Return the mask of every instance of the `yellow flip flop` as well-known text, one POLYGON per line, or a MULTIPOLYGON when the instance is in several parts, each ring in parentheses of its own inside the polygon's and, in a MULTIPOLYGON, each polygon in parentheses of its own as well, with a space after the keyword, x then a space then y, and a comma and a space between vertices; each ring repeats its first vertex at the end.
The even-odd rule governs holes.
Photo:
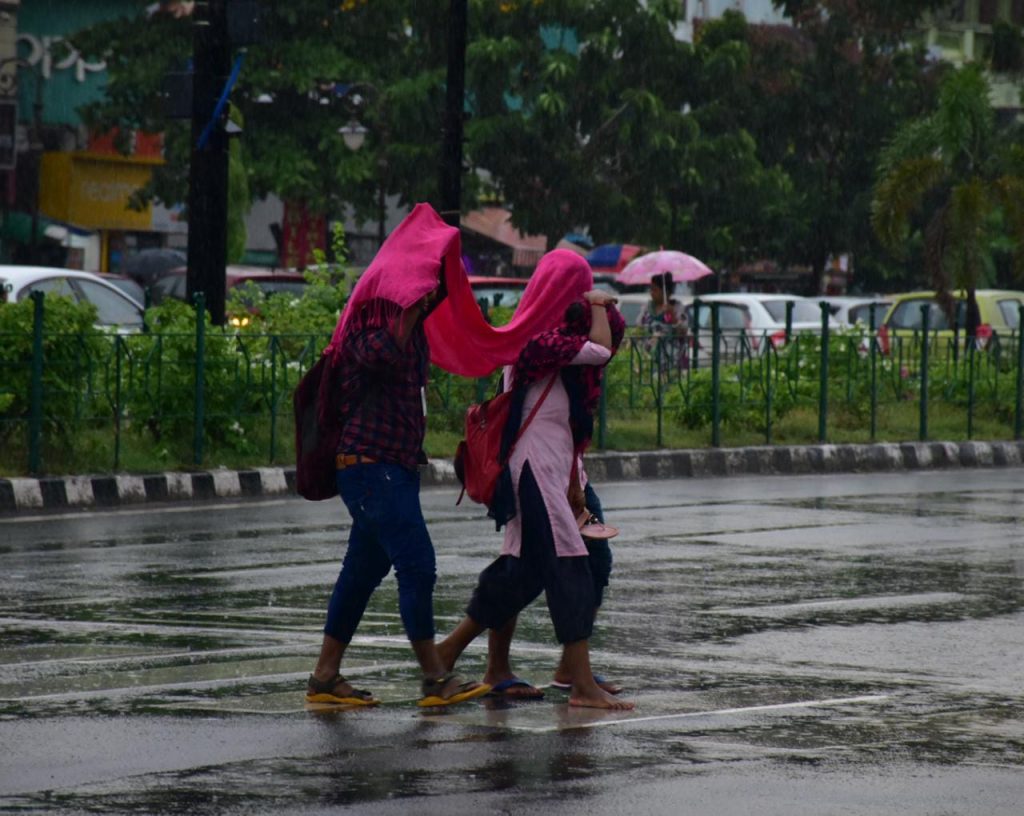
POLYGON ((365 690, 353 689, 351 695, 341 696, 334 693, 335 687, 340 683, 348 683, 347 679, 338 673, 334 678, 328 681, 321 681, 311 674, 309 678, 305 700, 309 703, 320 703, 355 706, 374 706, 381 702, 374 697, 371 692, 365 690))
POLYGON ((450 673, 434 679, 425 678, 422 683, 422 698, 416 703, 420 707, 439 707, 452 705, 480 697, 488 693, 492 689, 489 684, 464 681, 456 674, 450 673), (442 696, 443 689, 453 681, 457 683, 455 692, 447 696, 442 696))

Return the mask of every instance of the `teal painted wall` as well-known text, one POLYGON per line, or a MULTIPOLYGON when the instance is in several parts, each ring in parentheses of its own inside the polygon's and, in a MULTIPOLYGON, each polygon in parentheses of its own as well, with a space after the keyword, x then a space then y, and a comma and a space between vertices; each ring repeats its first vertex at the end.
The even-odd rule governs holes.
POLYGON ((31 122, 36 78, 41 77, 43 85, 43 119, 45 123, 76 125, 81 122, 77 108, 102 96, 106 72, 86 63, 79 58, 61 60, 57 58, 62 52, 59 45, 51 56, 47 51, 47 41, 53 41, 97 22, 138 14, 143 7, 141 3, 130 0, 23 0, 18 13, 18 55, 34 63, 36 74, 30 69, 19 69, 19 119, 24 122, 31 122))

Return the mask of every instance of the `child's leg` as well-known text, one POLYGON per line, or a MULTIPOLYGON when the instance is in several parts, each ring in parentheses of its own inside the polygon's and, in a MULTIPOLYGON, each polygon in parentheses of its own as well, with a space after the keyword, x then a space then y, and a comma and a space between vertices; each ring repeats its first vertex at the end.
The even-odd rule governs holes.
POLYGON ((471 642, 483 632, 485 628, 467 615, 447 637, 438 643, 437 650, 440 658, 447 671, 451 671, 458 659, 471 642))
POLYGON ((603 508, 599 497, 589 480, 584 488, 585 505, 587 510, 603 525, 604 519, 603 508))
POLYGON ((536 597, 541 590, 539 581, 531 575, 534 571, 521 563, 521 559, 506 555, 501 556, 481 572, 478 582, 466 610, 466 616, 438 646, 438 651, 447 668, 451 669, 468 645, 486 629, 491 629, 488 673, 499 681, 508 677, 496 675, 506 673, 511 677, 511 671, 508 666, 510 645, 519 611, 536 597), (492 665, 491 653, 496 655, 497 662, 492 665))
POLYGON ((493 685, 504 680, 511 679, 515 676, 512 671, 510 663, 510 648, 516 627, 518 616, 513 616, 503 627, 489 630, 487 668, 485 672, 485 678, 491 678, 484 681, 493 685))

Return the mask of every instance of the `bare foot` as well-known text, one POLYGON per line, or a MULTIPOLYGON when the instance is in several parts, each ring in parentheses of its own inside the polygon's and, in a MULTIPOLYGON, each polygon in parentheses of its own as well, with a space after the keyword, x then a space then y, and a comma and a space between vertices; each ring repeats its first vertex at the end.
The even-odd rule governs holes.
POLYGON ((574 687, 570 695, 569 705, 577 707, 597 708, 615 710, 632 710, 636 707, 634 702, 621 700, 593 683, 591 688, 580 690, 574 687))

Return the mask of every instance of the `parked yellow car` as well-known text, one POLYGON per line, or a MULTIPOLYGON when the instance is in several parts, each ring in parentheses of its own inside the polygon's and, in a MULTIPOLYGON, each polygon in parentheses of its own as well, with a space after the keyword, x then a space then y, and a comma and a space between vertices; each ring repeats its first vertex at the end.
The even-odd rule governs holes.
MULTIPOLYGON (((934 290, 891 295, 893 302, 885 316, 883 323, 885 337, 911 337, 922 332, 923 324, 922 305, 929 304, 928 329, 929 335, 940 339, 952 339, 954 332, 947 316, 936 300, 934 290)), ((1004 339, 1021 330, 1019 306, 1024 305, 1024 292, 1005 290, 990 290, 983 289, 975 291, 980 314, 980 322, 977 334, 978 346, 985 347, 995 334, 1004 339)), ((966 291, 959 290, 952 293, 956 301, 955 326, 963 338, 966 324, 966 291)))

